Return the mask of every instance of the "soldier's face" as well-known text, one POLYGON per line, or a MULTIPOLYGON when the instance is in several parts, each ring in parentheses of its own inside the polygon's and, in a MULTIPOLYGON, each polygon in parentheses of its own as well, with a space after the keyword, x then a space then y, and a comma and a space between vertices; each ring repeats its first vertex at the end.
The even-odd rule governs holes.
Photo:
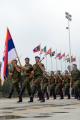
POLYGON ((17 65, 17 61, 13 61, 12 63, 13 65, 17 65))
POLYGON ((14 61, 14 64, 17 64, 17 61, 14 61))
POLYGON ((77 68, 77 66, 73 65, 72 68, 74 70, 78 69, 77 68))
POLYGON ((39 58, 35 58, 36 63, 37 63, 41 60, 39 58))
POLYGON ((29 60, 27 58, 25 61, 26 64, 29 64, 29 60))
POLYGON ((54 75, 54 73, 55 72, 51 71, 51 75, 54 75))

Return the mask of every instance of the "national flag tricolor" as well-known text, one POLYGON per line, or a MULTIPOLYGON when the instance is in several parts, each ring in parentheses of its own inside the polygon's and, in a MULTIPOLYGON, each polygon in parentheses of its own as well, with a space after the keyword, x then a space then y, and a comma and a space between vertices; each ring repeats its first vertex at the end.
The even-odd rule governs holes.
POLYGON ((48 52, 47 51, 46 45, 44 48, 40 50, 40 54, 48 52))
POLYGON ((1 83, 3 84, 5 79, 8 75, 8 63, 9 63, 13 60, 17 58, 17 56, 14 43, 13 42, 11 35, 9 31, 9 29, 7 29, 6 39, 5 44, 4 54, 3 57, 1 69, 1 83))

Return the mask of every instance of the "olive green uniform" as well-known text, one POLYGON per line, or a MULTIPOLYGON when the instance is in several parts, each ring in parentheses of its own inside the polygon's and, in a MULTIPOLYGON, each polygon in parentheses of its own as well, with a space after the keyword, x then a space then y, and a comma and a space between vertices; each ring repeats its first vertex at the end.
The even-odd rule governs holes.
POLYGON ((74 96, 76 99, 80 99, 80 72, 77 68, 75 71, 74 69, 71 73, 72 80, 73 84, 73 86, 72 86, 74 90, 74 96))
POLYGON ((70 75, 67 74, 63 76, 64 78, 64 91, 66 97, 67 95, 69 100, 70 98, 70 84, 71 80, 70 77, 71 79, 70 75))
POLYGON ((19 96, 20 88, 20 82, 21 76, 20 72, 17 71, 13 65, 14 64, 10 64, 9 69, 9 74, 12 82, 12 86, 11 90, 9 94, 9 98, 11 98, 14 91, 15 88, 19 96))
MULTIPOLYGON (((44 101, 44 98, 43 93, 41 89, 41 83, 43 79, 43 72, 39 66, 38 64, 34 64, 33 66, 34 74, 34 78, 32 88, 32 96, 30 100, 31 101, 33 101, 34 94, 37 92, 38 92, 39 99, 44 101)), ((41 63, 43 67, 45 66, 41 63)))
POLYGON ((41 88, 43 95, 44 96, 48 99, 47 100, 49 99, 49 91, 48 90, 49 86, 48 81, 49 83, 49 79, 46 75, 44 78, 43 76, 43 79, 41 83, 41 88))
POLYGON ((19 102, 22 102, 22 96, 25 90, 26 87, 29 97, 31 96, 31 82, 32 78, 30 78, 31 73, 33 70, 33 68, 31 64, 25 64, 24 69, 25 69, 23 73, 22 74, 24 80, 23 81, 22 89, 21 90, 19 96, 19 102))
POLYGON ((56 95, 60 95, 60 98, 63 99, 64 98, 63 95, 63 79, 62 75, 58 75, 57 73, 56 77, 56 81, 55 79, 56 84, 55 91, 56 91, 56 95))
POLYGON ((55 79, 54 75, 51 75, 50 77, 49 84, 50 92, 50 96, 53 96, 54 99, 56 99, 56 93, 55 88, 56 86, 55 79))

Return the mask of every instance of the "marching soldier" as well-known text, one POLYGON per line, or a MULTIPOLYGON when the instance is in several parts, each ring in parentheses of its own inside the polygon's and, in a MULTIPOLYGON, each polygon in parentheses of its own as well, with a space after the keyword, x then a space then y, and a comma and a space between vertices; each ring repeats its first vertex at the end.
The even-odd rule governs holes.
POLYGON ((11 64, 9 66, 9 75, 11 80, 12 78, 12 86, 11 90, 9 94, 9 97, 7 98, 11 98, 15 88, 19 96, 20 88, 20 82, 21 76, 20 71, 21 73, 20 66, 17 65, 17 60, 15 60, 17 59, 13 60, 11 64))
POLYGON ((35 59, 36 63, 33 65, 34 77, 32 88, 32 96, 30 98, 30 102, 33 102, 34 95, 36 92, 37 91, 38 92, 39 100, 41 100, 41 102, 45 102, 44 96, 42 91, 41 88, 41 84, 43 77, 44 69, 45 71, 44 64, 41 63, 40 58, 41 57, 36 56, 35 59))
POLYGON ((30 59, 29 58, 25 58, 25 64, 23 68, 22 69, 23 79, 24 79, 23 83, 22 88, 19 95, 19 101, 17 102, 22 102, 22 96, 25 90, 26 87, 27 89, 27 91, 30 98, 31 94, 31 82, 33 75, 32 73, 33 69, 32 65, 30 63, 30 59))
POLYGON ((48 89, 49 85, 48 84, 49 80, 49 76, 44 76, 41 83, 41 87, 43 95, 44 96, 48 99, 47 100, 49 99, 49 93, 48 89))
POLYGON ((64 92, 67 97, 68 95, 68 99, 70 99, 70 89, 71 77, 66 69, 64 77, 64 92))
POLYGON ((72 86, 74 90, 74 95, 75 99, 80 99, 80 72, 77 68, 77 65, 75 64, 73 64, 73 71, 72 69, 71 74, 73 86, 72 86))
POLYGON ((51 71, 51 73, 49 83, 50 92, 50 96, 53 96, 54 99, 56 99, 56 93, 55 89, 56 85, 55 80, 55 76, 53 71, 51 71))
POLYGON ((63 93, 63 78, 60 72, 61 71, 57 71, 57 73, 55 77, 56 79, 56 86, 55 91, 56 89, 56 95, 60 95, 60 99, 63 99, 64 98, 63 93))

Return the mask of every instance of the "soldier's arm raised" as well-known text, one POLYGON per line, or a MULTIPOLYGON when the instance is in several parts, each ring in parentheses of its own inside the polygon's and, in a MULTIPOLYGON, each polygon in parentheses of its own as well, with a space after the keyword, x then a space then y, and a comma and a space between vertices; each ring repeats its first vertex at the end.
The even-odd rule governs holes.
POLYGON ((40 62, 38 62, 38 65, 43 72, 45 72, 45 68, 43 64, 40 62))
POLYGON ((19 72, 21 72, 21 67, 17 65, 14 65, 14 68, 19 72))

